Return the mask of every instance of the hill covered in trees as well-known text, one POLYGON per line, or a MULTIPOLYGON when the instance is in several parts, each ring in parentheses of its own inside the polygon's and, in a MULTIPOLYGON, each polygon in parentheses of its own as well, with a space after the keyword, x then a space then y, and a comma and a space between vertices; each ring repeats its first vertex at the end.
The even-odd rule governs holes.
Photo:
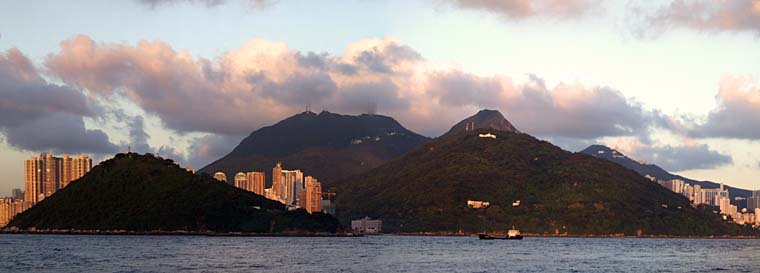
POLYGON ((191 231, 272 233, 288 231, 297 232, 335 232, 341 227, 334 217, 323 213, 309 214, 304 210, 288 211, 283 204, 220 182, 207 175, 196 175, 184 170, 170 160, 158 158, 151 155, 129 154, 121 154, 101 163, 84 176, 14 218, 7 226, 25 230, 33 229, 40 230, 79 230, 174 231, 191 231))
POLYGON ((335 186, 339 216, 344 221, 368 216, 383 219, 383 230, 391 232, 466 232, 503 231, 514 226, 524 232, 552 234, 618 234, 679 235, 683 236, 700 235, 751 234, 752 230, 722 221, 712 207, 693 208, 685 197, 674 193, 617 164, 580 153, 572 153, 523 133, 490 129, 477 129, 439 138, 373 170, 339 181, 335 186), (490 206, 478 209, 468 207, 468 200, 488 201, 490 206), (480 134, 495 134, 496 138, 483 138, 480 134))

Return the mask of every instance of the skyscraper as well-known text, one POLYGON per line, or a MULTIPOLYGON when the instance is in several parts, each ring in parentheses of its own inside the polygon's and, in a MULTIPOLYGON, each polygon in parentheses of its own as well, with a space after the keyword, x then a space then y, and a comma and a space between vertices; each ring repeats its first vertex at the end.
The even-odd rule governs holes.
POLYGON ((274 168, 273 167, 272 176, 272 192, 270 193, 274 200, 277 200, 282 199, 282 192, 284 191, 283 187, 284 187, 282 180, 283 180, 281 162, 278 162, 274 168))
POLYGON ((247 173, 247 177, 249 188, 246 190, 248 190, 262 196, 266 193, 264 193, 265 181, 265 176, 264 172, 249 172, 247 173))
POLYGON ((280 198, 284 201, 286 205, 291 205, 296 204, 297 194, 302 191, 303 183, 303 173, 299 170, 282 170, 282 185, 283 185, 281 189, 280 198))
POLYGON ((72 158, 65 154, 62 159, 47 153, 43 153, 38 157, 34 157, 24 162, 25 186, 24 200, 36 203, 46 196, 50 196, 58 190, 66 186, 72 181, 81 177, 85 174, 90 171, 92 162, 90 158, 86 156, 81 156, 72 158))

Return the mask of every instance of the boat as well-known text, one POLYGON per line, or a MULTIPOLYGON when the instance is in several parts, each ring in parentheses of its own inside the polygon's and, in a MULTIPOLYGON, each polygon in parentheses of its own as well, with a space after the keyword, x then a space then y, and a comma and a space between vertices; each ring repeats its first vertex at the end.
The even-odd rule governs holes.
POLYGON ((513 228, 513 229, 508 230, 507 236, 497 236, 491 235, 484 233, 482 233, 478 235, 479 239, 484 240, 519 240, 523 239, 523 236, 521 235, 519 230, 513 228))

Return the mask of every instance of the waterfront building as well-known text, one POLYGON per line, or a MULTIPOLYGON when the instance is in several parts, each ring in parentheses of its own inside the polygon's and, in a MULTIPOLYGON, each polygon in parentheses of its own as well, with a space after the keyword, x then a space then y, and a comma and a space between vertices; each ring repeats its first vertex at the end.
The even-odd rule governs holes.
POLYGON ((33 204, 32 202, 19 199, 9 198, 0 199, 0 227, 4 227, 6 225, 18 214, 24 211, 32 206, 33 204))
POLYGON ((378 219, 374 220, 368 217, 364 217, 364 218, 351 221, 351 227, 354 232, 359 233, 368 233, 375 234, 381 232, 382 228, 382 221, 378 219))
POLYGON ((216 172, 213 177, 218 180, 222 182, 228 183, 227 182, 226 174, 222 172, 216 172))
POLYGON ((248 172, 247 175, 248 186, 246 190, 253 192, 259 195, 264 195, 265 183, 265 173, 263 172, 248 172))
POLYGON ((290 205, 297 204, 296 199, 298 195, 303 189, 303 173, 299 170, 282 170, 282 180, 283 186, 281 189, 280 196, 285 202, 285 204, 290 205))

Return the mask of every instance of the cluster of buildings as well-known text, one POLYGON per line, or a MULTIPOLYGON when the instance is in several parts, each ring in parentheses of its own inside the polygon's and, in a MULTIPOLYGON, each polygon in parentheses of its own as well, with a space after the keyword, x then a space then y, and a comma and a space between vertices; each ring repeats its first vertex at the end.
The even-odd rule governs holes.
POLYGON ((35 156, 30 159, 24 161, 25 190, 17 189, 13 189, 11 197, 0 199, 0 226, 4 226, 8 224, 13 217, 31 207, 57 191, 65 187, 71 182, 82 177, 92 169, 92 159, 87 156, 70 157, 69 155, 63 155, 63 157, 57 157, 49 153, 43 153, 39 156, 35 156))
POLYGON ((222 172, 218 172, 214 174, 214 178, 220 181, 232 184, 236 187, 261 195, 269 199, 278 201, 286 205, 290 209, 305 208, 309 213, 320 212, 335 214, 334 197, 334 193, 327 192, 323 192, 321 184, 317 179, 311 176, 304 176, 303 172, 299 170, 283 170, 281 163, 277 163, 272 172, 272 186, 269 188, 265 188, 265 172, 238 172, 234 177, 232 183, 228 182, 226 174, 222 172))
MULTIPOLYGON (((736 205, 731 204, 728 190, 724 189, 724 185, 721 183, 719 188, 704 189, 699 185, 692 185, 679 179, 675 179, 664 181, 656 181, 662 186, 676 193, 680 193, 688 198, 694 206, 704 204, 719 207, 721 213, 725 219, 731 218, 735 223, 742 225, 749 224, 759 228, 760 226, 760 191, 753 191, 752 197, 747 198, 747 207, 740 210, 736 205)), ((652 176, 647 176, 651 180, 655 180, 652 176)))

